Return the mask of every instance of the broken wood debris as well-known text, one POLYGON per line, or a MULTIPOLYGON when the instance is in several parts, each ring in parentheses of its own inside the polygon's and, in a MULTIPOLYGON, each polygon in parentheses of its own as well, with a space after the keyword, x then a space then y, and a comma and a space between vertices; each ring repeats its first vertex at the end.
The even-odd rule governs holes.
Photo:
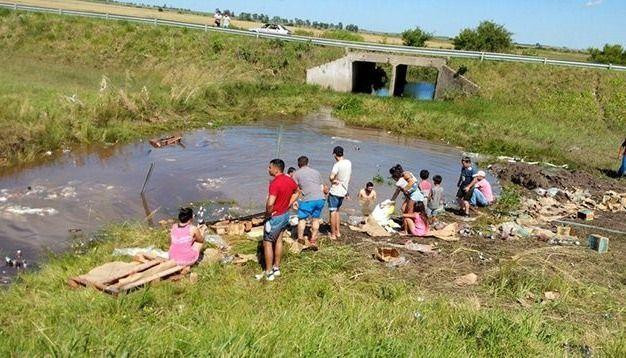
POLYGON ((175 135, 171 136, 160 138, 151 139, 149 142, 154 148, 159 148, 163 147, 180 143, 182 139, 182 137, 178 135, 175 135))

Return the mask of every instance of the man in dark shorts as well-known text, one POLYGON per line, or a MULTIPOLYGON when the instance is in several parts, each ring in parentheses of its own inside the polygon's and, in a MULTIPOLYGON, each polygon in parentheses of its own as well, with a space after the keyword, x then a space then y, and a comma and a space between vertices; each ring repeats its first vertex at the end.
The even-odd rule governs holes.
POLYGON ((282 254, 282 243, 281 238, 282 234, 289 224, 289 209, 296 200, 298 192, 298 186, 289 176, 283 173, 285 165, 284 161, 280 159, 274 159, 269 163, 268 172, 273 178, 269 186, 269 192, 266 204, 266 221, 264 229, 263 242, 263 249, 265 261, 265 271, 255 276, 257 280, 265 279, 272 282, 276 277, 282 275, 279 268, 282 254))
POLYGON ((465 215, 469 215, 469 209, 465 210, 465 202, 469 202, 472 196, 473 192, 473 185, 476 181, 474 177, 477 172, 477 169, 473 168, 471 158, 467 157, 463 157, 461 161, 462 167, 460 176, 457 185, 458 189, 457 194, 457 200, 459 205, 461 209, 465 215))
POLYGON ((350 181, 352 168, 350 160, 344 158, 344 149, 340 146, 336 146, 333 150, 333 156, 336 161, 331 171, 330 177, 329 177, 331 184, 328 197, 328 204, 330 215, 331 232, 330 239, 333 240, 340 238, 340 217, 339 210, 341 207, 344 199, 348 194, 348 186, 350 181))

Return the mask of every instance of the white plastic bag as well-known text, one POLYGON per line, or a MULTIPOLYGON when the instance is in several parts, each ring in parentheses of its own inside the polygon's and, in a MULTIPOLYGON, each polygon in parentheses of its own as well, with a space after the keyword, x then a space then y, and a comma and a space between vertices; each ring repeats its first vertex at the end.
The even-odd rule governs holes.
POLYGON ((394 203, 390 200, 386 200, 381 203, 377 204, 370 216, 372 218, 380 225, 383 226, 387 225, 391 216, 395 212, 395 207, 394 203))

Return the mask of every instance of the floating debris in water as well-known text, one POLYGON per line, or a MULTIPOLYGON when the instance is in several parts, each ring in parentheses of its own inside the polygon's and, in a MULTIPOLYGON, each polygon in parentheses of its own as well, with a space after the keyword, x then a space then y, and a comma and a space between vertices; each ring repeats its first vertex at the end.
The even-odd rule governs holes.
POLYGON ((219 177, 221 178, 216 178, 198 179, 199 183, 200 181, 199 188, 206 189, 217 189, 221 187, 224 183, 225 182, 225 178, 219 177))
POLYGON ((17 205, 5 207, 3 211, 6 213, 17 215, 37 215, 39 216, 54 215, 58 213, 57 209, 51 208, 33 208, 17 205))
POLYGON ((360 142, 362 141, 358 140, 347 138, 336 136, 331 137, 331 139, 337 141, 343 141, 355 143, 362 143, 360 142))

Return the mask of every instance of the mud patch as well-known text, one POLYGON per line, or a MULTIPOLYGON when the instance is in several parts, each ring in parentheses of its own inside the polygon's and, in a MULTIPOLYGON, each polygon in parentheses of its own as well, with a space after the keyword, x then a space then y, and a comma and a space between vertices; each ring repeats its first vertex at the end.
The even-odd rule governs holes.
POLYGON ((626 191, 626 182, 605 178, 598 177, 586 172, 580 171, 570 171, 559 168, 553 168, 524 163, 510 163, 509 162, 492 164, 491 169, 496 176, 504 182, 509 182, 523 187, 530 190, 538 188, 543 188, 545 189, 555 187, 561 189, 568 189, 583 188, 588 190, 594 196, 602 195, 606 191, 611 190, 622 192, 626 191))

